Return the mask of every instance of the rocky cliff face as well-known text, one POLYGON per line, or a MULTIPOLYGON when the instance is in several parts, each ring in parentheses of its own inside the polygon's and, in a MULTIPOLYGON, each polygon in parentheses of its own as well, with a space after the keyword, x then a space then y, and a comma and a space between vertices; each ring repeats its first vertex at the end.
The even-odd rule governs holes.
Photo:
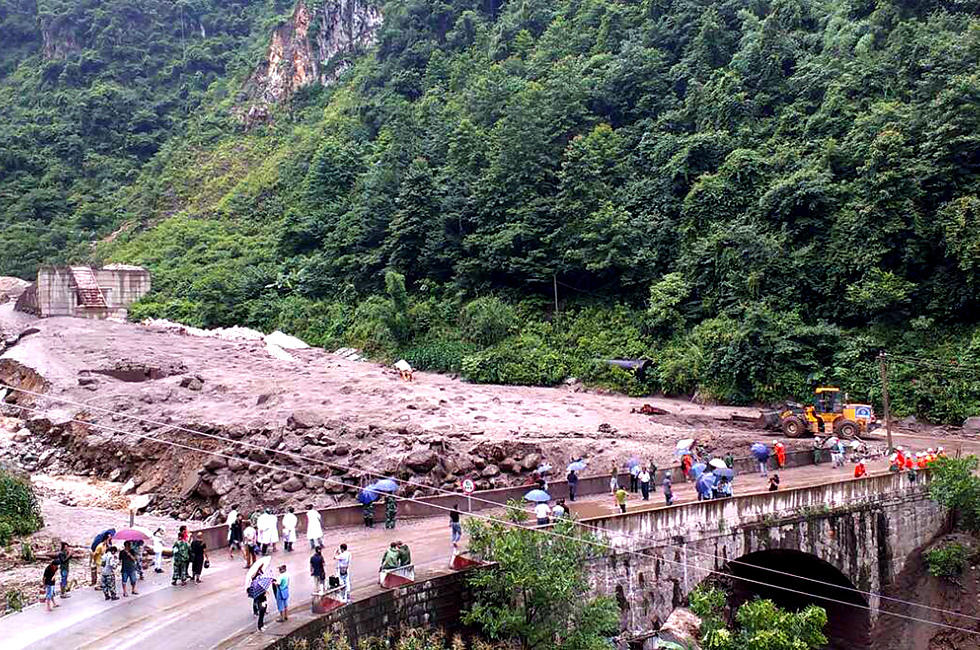
POLYGON ((351 65, 353 56, 374 42, 375 35, 382 22, 381 12, 363 0, 299 0, 290 19, 278 27, 273 34, 265 59, 248 81, 246 88, 252 103, 249 115, 254 119, 265 114, 262 105, 276 104, 284 101, 300 88, 314 83, 329 84, 351 65))

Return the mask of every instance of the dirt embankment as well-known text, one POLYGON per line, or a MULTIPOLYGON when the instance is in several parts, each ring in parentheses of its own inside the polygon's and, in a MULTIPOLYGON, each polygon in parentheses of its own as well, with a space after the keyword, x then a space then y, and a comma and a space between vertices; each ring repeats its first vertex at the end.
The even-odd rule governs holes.
POLYGON ((907 568, 883 591, 885 596, 910 601, 942 611, 936 611, 895 602, 883 600, 880 609, 911 617, 937 622, 949 627, 940 627, 885 614, 880 615, 872 635, 872 647, 878 650, 960 650, 979 647, 976 634, 980 632, 980 623, 976 619, 980 614, 980 542, 975 536, 953 533, 936 540, 922 552, 951 543, 960 543, 968 549, 972 557, 963 574, 954 578, 940 578, 929 575, 925 561, 921 552, 907 564, 907 568), (972 634, 952 627, 973 630, 972 634))

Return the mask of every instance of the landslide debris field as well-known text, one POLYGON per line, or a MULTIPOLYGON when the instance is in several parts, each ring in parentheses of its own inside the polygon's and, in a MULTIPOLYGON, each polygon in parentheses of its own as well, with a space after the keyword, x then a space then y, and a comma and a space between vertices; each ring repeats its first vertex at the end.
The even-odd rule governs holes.
MULTIPOLYGON (((698 405, 687 401, 602 394, 571 385, 556 389, 476 385, 438 374, 416 373, 414 383, 403 382, 395 370, 371 362, 350 360, 321 349, 288 350, 293 361, 276 358, 262 341, 233 341, 178 334, 156 326, 66 318, 28 320, 0 306, 0 325, 9 340, 28 328, 35 331, 22 337, 0 357, 0 381, 51 396, 40 398, 15 392, 4 399, 44 411, 43 415, 6 406, 6 414, 25 419, 16 450, 31 449, 25 469, 85 473, 119 481, 133 480, 134 491, 153 495, 152 509, 183 517, 204 516, 227 504, 327 504, 351 497, 350 490, 314 479, 169 447, 156 442, 71 421, 79 420, 208 449, 356 483, 361 475, 342 467, 370 468, 435 486, 455 486, 463 475, 477 476, 480 489, 523 482, 540 461, 551 462, 559 475, 571 457, 585 456, 591 465, 586 474, 608 472, 612 462, 622 464, 631 456, 656 460, 661 467, 673 462, 676 440, 693 436, 712 450, 746 455, 748 444, 768 434, 721 420, 733 414, 756 415, 758 410, 698 405), (307 462, 172 429, 176 425, 301 455, 307 462), (650 416, 630 412, 646 403, 665 409, 668 415, 650 416), (317 460, 342 466, 331 469, 317 460)), ((790 441, 790 446, 810 446, 810 440, 790 441)))

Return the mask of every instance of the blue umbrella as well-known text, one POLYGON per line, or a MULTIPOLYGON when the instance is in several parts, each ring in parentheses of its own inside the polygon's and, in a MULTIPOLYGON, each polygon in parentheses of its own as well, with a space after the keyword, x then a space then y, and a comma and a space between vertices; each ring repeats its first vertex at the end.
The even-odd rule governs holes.
POLYGON ((367 490, 377 492, 396 492, 400 486, 392 479, 382 479, 368 486, 367 490))
POLYGON ((271 586, 274 581, 272 577, 261 575, 263 576, 256 577, 248 588, 247 593, 249 597, 254 599, 257 598, 266 592, 271 586))
POLYGON ((582 471, 586 469, 587 465, 584 461, 580 460, 576 460, 578 461, 574 461, 568 465, 567 469, 569 472, 573 471, 577 472, 582 471))
POLYGON ((94 551, 96 547, 104 541, 108 536, 115 535, 117 529, 111 528, 98 534, 94 539, 91 545, 90 550, 94 551))
POLYGON ((541 475, 546 474, 551 472, 552 468, 551 464, 544 463, 539 465, 536 471, 541 475))
POLYGON ((704 473, 707 467, 704 463, 696 463, 691 467, 690 471, 690 475, 696 480, 704 473))
POLYGON ((550 495, 546 491, 538 489, 530 491, 523 496, 524 500, 540 503, 551 501, 550 495))
POLYGON ((713 472, 715 475, 721 478, 733 479, 736 473, 731 469, 725 469, 715 469, 713 472))
POLYGON ((626 464, 627 468, 631 469, 636 466, 638 466, 642 464, 640 460, 635 457, 633 457, 628 460, 626 464))
POLYGON ((381 497, 378 493, 369 487, 360 490, 357 496, 357 499, 361 504, 368 505, 378 500, 381 497))
POLYGON ((697 480, 695 485, 697 492, 703 496, 710 496, 712 493, 712 489, 716 486, 718 479, 712 472, 702 474, 697 480))
POLYGON ((760 442, 756 442, 751 445, 750 450, 753 456, 762 463, 770 457, 770 451, 766 445, 760 442))

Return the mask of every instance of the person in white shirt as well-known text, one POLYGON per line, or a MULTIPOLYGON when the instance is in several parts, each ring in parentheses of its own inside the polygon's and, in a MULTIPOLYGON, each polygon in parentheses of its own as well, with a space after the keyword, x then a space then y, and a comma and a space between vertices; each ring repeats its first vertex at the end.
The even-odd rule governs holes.
POLYGON ((337 570, 341 585, 343 588, 343 596, 344 602, 348 602, 350 598, 351 585, 350 578, 350 568, 352 556, 346 544, 342 543, 334 557, 337 563, 337 570))
POLYGON ((282 539, 284 546, 284 550, 288 552, 292 552, 294 543, 296 539, 296 528, 298 523, 298 519, 294 512, 294 508, 290 507, 282 519, 282 539))
POLYGON ((154 573, 163 573, 163 538, 164 532, 162 528, 158 528, 153 535, 154 569, 154 573))
POLYGON ((546 525, 550 523, 551 508, 545 503, 539 503, 535 506, 534 510, 538 525, 546 525))
POLYGON ((643 500, 649 500, 651 481, 651 476, 649 472, 645 467, 639 472, 638 479, 643 500))
POLYGON ((306 535, 312 549, 322 545, 322 541, 323 533, 320 513, 310 503, 307 513, 307 520, 306 535))
POLYGON ((243 530, 243 536, 245 552, 245 564, 246 568, 250 567, 256 558, 255 553, 257 534, 256 528, 250 524, 243 530))
POLYGON ((551 509, 551 516, 553 520, 557 520, 563 518, 566 512, 562 501, 558 501, 551 509))

